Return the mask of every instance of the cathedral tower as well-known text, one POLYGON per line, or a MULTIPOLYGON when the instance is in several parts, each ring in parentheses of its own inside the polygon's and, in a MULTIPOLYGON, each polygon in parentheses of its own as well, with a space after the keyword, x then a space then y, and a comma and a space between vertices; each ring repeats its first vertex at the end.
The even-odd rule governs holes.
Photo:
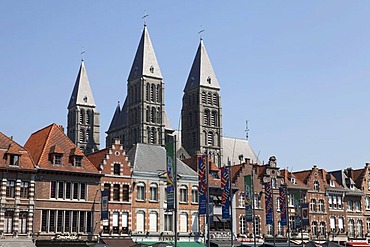
POLYGON ((100 130, 100 115, 96 108, 95 103, 85 67, 84 61, 82 59, 78 74, 68 106, 68 112, 67 135, 75 144, 78 147, 86 154, 88 154, 99 150, 100 146, 99 140, 100 130))
POLYGON ((118 105, 107 133, 108 134, 106 142, 108 146, 115 142, 113 140, 119 138, 127 150, 134 144, 141 143, 164 145, 166 134, 170 131, 168 127, 169 126, 164 106, 164 84, 162 75, 150 38, 146 25, 144 25, 144 28, 131 69, 129 74, 127 86, 127 95, 122 108, 118 105))
POLYGON ((182 103, 182 126, 181 135, 182 145, 191 156, 195 155, 199 151, 202 153, 209 151, 214 162, 221 167, 222 153, 222 117, 220 91, 220 87, 209 58, 202 39, 201 39, 197 52, 188 77, 184 92, 182 103))

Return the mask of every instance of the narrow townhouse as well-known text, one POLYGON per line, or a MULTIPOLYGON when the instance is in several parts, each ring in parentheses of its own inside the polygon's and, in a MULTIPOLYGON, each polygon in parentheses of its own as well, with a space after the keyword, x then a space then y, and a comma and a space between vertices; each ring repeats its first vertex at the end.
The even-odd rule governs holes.
POLYGON ((0 236, 2 244, 6 244, 6 246, 34 246, 32 241, 33 231, 33 216, 35 212, 35 178, 36 170, 35 165, 28 151, 23 147, 10 138, 0 132, 0 157, 2 157, 0 161, 1 180, 0 193, 0 236))
MULTIPOLYGON (((157 145, 138 143, 128 152, 129 160, 132 166, 132 204, 131 215, 132 219, 131 226, 132 231, 131 236, 133 241, 141 243, 164 241, 165 242, 174 241, 175 224, 174 223, 174 212, 167 210, 167 199, 166 188, 167 184, 166 175, 166 151, 164 147, 157 145)), ((178 239, 179 242, 191 242, 195 243, 201 240, 199 234, 198 199, 198 180, 197 173, 177 158, 177 193, 174 194, 178 197, 177 223, 178 239)))
POLYGON ((100 179, 102 175, 98 172, 97 168, 90 162, 79 148, 65 135, 62 127, 55 124, 52 124, 33 133, 26 142, 25 147, 29 152, 35 163, 38 170, 35 182, 35 208, 33 226, 34 236, 37 246, 86 246, 86 244, 96 242, 100 228, 100 179))
POLYGON ((129 234, 132 230, 131 223, 132 217, 131 219, 132 196, 131 175, 132 169, 129 162, 122 144, 120 144, 120 140, 116 139, 114 143, 111 146, 89 155, 87 157, 94 165, 98 169, 100 173, 104 175, 101 180, 100 190, 107 192, 108 198, 108 217, 102 219, 100 226, 100 235, 105 244, 109 244, 113 239, 115 243, 120 243, 123 245, 131 240, 129 234))

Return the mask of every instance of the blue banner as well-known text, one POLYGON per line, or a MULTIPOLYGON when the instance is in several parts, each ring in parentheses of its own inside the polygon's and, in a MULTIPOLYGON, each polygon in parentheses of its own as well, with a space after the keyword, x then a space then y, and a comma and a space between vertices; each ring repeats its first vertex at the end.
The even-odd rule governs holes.
POLYGON ((207 210, 207 186, 206 181, 207 183, 206 172, 206 156, 204 155, 197 157, 197 161, 199 184, 199 215, 205 215, 207 210))
POLYGON ((101 191, 101 220, 109 220, 108 207, 108 197, 110 192, 108 190, 105 190, 101 191))
POLYGON ((175 142, 171 142, 166 144, 166 169, 167 185, 166 189, 167 195, 167 210, 173 210, 175 207, 174 197, 175 195, 174 189, 175 179, 174 169, 175 163, 175 147, 174 149, 175 142))
POLYGON ((301 208, 302 212, 302 223, 303 227, 306 226, 310 225, 309 224, 309 217, 308 204, 306 203, 302 203, 301 206, 302 210, 301 208))
POLYGON ((279 190, 279 199, 281 215, 281 226, 286 226, 287 224, 287 188, 285 187, 280 187, 279 190))
POLYGON ((271 182, 266 182, 268 183, 264 183, 265 187, 265 199, 266 217, 266 223, 267 225, 271 225, 273 221, 273 197, 272 193, 271 182))
POLYGON ((222 206, 222 218, 225 219, 229 219, 230 217, 230 185, 229 168, 224 166, 224 167, 221 168, 221 182, 222 198, 221 202, 222 206))

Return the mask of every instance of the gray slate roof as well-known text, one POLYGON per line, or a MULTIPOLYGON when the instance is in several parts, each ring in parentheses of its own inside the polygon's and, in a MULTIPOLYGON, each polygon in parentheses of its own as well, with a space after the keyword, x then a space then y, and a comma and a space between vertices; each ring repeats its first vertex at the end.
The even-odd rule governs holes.
POLYGON ((146 25, 145 24, 141 38, 134 60, 128 79, 130 81, 141 77, 142 76, 147 76, 154 77, 162 79, 162 75, 160 69, 150 38, 146 25), (151 67, 154 69, 151 71, 151 67))
POLYGON ((82 59, 80 67, 71 97, 68 106, 68 110, 76 105, 89 106, 96 106, 95 103, 90 85, 87 75, 86 69, 84 63, 82 59))
POLYGON ((223 161, 222 159, 223 164, 227 164, 228 158, 229 158, 232 163, 239 163, 239 155, 243 155, 243 158, 248 158, 252 161, 255 162, 259 162, 257 155, 255 153, 247 140, 243 139, 233 138, 227 137, 223 137, 222 142, 223 140, 223 161))
MULTIPOLYGON (((133 172, 139 172, 158 173, 166 171, 166 151, 164 147, 157 145, 137 143, 128 153, 128 158, 131 163, 131 166, 133 166, 133 172)), ((177 159, 177 173, 181 176, 193 176, 197 178, 197 173, 188 166, 181 161, 182 160, 177 159)))
POLYGON ((201 40, 194 60, 187 81, 184 91, 185 92, 192 89, 197 88, 200 86, 208 87, 218 89, 220 89, 220 87, 216 76, 204 45, 203 40, 201 40), (208 78, 212 79, 209 82, 208 78))

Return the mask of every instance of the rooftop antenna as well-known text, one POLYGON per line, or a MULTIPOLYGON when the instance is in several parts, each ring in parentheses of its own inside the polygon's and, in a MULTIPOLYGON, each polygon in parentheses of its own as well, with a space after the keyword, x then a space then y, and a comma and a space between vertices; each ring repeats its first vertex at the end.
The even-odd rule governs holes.
POLYGON ((85 50, 83 46, 82 48, 81 57, 81 61, 84 61, 84 56, 85 50))
POLYGON ((203 29, 203 27, 201 24, 201 29, 198 33, 199 36, 200 34, 200 40, 204 39, 203 38, 201 34, 202 33, 206 30, 203 29))
POLYGON ((246 120, 246 130, 245 128, 246 135, 246 139, 248 142, 249 137, 249 133, 248 120, 246 120))
POLYGON ((144 26, 146 26, 146 17, 147 17, 150 15, 146 13, 146 9, 144 12, 144 16, 142 18, 144 21, 144 26))

